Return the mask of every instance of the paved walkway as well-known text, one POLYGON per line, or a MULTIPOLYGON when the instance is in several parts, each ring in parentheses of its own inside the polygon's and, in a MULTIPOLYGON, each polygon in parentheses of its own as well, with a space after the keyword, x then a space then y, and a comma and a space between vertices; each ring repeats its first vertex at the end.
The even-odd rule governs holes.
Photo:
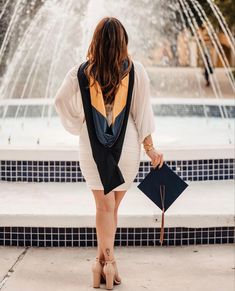
MULTIPOLYGON (((184 291, 219 291, 223 290, 230 291, 234 291, 234 245, 229 244, 227 245, 206 245, 175 247, 115 247, 115 255, 117 259, 119 272, 122 279, 122 285, 114 285, 114 290, 137 291, 145 290, 184 291)), ((92 286, 92 279, 91 266, 96 254, 96 248, 39 248, 7 247, 0 247, 0 290, 13 291, 61 291, 80 291, 95 290, 92 286)), ((106 290, 103 283, 100 289, 106 290)))

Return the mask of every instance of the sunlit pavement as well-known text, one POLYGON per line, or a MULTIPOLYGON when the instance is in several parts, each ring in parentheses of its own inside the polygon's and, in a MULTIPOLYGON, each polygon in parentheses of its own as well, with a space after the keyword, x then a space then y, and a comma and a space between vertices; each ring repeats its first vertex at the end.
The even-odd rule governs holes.
MULTIPOLYGON (((193 291, 199 290, 204 291, 210 290, 217 291, 225 290, 230 291, 234 290, 234 244, 224 244, 222 245, 205 245, 166 247, 115 247, 115 256, 117 260, 119 273, 122 279, 122 285, 114 285, 114 290, 136 291, 141 290, 147 290, 184 291, 188 290, 193 291)), ((0 275, 1 281, 0 290, 16 291, 59 290, 77 290, 81 291, 90 290, 95 290, 92 286, 92 279, 91 264, 95 257, 97 249, 93 247, 89 248, 63 248, 5 247, 1 246, 0 249, 0 275)), ((105 286, 103 283, 100 288, 105 290, 105 286)))

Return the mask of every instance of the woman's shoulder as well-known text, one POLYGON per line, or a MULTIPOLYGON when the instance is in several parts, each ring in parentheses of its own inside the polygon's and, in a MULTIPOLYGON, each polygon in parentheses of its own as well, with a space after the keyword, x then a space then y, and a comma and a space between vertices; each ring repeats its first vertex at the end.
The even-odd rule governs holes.
POLYGON ((142 62, 138 60, 134 59, 132 59, 132 61, 134 65, 135 70, 137 71, 141 71, 145 70, 145 68, 142 62))
MULTIPOLYGON (((81 63, 77 63, 70 67, 69 71, 68 69, 68 74, 72 76, 73 77, 77 76, 77 74, 79 67, 82 63, 80 64, 81 63)), ((138 60, 134 59, 132 59, 132 61, 134 65, 135 70, 141 71, 139 70, 145 70, 145 68, 142 62, 138 60)))
MULTIPOLYGON (((132 59, 133 65, 134 65, 134 69, 135 73, 139 76, 142 76, 146 74, 146 70, 145 67, 141 61, 134 59, 132 59)), ((78 70, 81 64, 79 63, 77 63, 70 67, 70 68, 67 72, 67 76, 71 78, 73 80, 77 79, 77 76, 78 70)))
POLYGON ((146 70, 145 67, 141 61, 137 60, 132 60, 132 61, 134 65, 134 70, 137 76, 138 79, 139 77, 142 81, 143 78, 149 80, 149 78, 146 70))
POLYGON ((71 66, 69 70, 68 69, 67 74, 70 78, 74 79, 77 79, 77 74, 80 64, 76 64, 72 66, 71 66))

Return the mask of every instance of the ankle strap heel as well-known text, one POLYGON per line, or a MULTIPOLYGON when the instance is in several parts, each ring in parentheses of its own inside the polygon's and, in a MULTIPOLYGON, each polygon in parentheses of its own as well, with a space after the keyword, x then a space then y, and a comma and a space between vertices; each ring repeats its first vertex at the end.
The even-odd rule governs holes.
POLYGON ((103 269, 106 279, 106 289, 110 290, 113 289, 114 281, 115 271, 115 267, 114 269, 113 263, 115 262, 114 258, 113 260, 105 260, 105 263, 103 269))

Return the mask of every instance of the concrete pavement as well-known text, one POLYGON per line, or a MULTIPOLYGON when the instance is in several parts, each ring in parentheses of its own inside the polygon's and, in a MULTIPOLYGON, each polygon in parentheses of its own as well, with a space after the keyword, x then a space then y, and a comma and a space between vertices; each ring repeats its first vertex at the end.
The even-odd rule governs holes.
MULTIPOLYGON (((122 279, 122 285, 115 285, 113 290, 138 291, 144 290, 185 291, 207 291, 211 290, 216 291, 234 291, 234 245, 230 244, 223 245, 206 245, 170 247, 115 247, 115 254, 117 261, 119 273, 122 279)), ((75 291, 75 290, 82 291, 95 290, 92 286, 92 279, 91 266, 96 254, 96 248, 44 248, 0 247, 0 291, 11 291, 60 291, 64 290, 75 291)), ((106 290, 103 283, 100 289, 106 290)))

